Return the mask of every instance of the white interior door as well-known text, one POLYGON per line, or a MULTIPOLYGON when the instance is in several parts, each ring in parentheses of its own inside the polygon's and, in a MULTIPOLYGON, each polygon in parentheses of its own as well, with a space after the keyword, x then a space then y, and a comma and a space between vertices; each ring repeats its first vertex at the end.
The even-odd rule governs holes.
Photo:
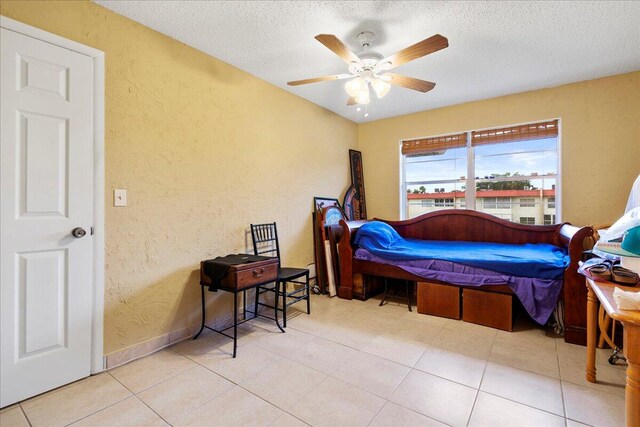
POLYGON ((91 233, 93 201, 93 61, 88 56, 3 28, 0 37, 0 146, 0 289, 0 406, 5 406, 89 375, 91 364, 92 293, 92 238, 91 233), (78 226, 84 229, 87 235, 74 237, 71 231, 78 226))

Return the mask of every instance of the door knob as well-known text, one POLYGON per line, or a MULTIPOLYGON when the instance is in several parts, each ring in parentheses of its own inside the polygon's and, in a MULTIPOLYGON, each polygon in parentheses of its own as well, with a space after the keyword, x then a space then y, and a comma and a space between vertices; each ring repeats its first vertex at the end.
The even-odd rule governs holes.
POLYGON ((75 238, 81 238, 85 236, 86 235, 86 231, 81 227, 77 227, 73 229, 71 233, 75 238))

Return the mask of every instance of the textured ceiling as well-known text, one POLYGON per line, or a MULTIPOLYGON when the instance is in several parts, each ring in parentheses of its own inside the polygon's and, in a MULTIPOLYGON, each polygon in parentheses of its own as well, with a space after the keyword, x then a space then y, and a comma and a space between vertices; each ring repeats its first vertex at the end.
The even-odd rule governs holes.
POLYGON ((632 71, 640 69, 640 2, 589 1, 543 2, 518 1, 512 2, 350 1, 175 1, 97 0, 99 4, 200 50, 356 122, 363 122, 482 99, 632 71), (372 97, 367 118, 353 106, 347 108, 343 80, 288 87, 286 81, 347 72, 345 63, 315 39, 315 35, 323 33, 335 34, 357 53, 361 50, 355 36, 364 29, 377 34, 371 48, 386 56, 437 33, 449 38, 448 48, 399 67, 394 72, 435 82, 435 89, 425 94, 394 86, 388 95, 380 100, 372 97))

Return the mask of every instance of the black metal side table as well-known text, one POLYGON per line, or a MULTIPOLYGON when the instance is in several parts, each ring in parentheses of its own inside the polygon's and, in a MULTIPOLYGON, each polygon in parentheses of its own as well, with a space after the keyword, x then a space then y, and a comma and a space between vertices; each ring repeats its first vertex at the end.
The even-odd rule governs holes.
MULTIPOLYGON (((220 257, 210 260, 202 261, 200 265, 200 274, 202 321, 200 329, 193 339, 197 339, 201 332, 206 328, 232 339, 234 343, 233 350, 233 358, 236 358, 237 346, 237 326, 259 316, 274 320, 280 331, 285 332, 279 323, 277 310, 274 310, 274 319, 260 314, 255 306, 252 318, 246 319, 246 291, 273 282, 278 287, 277 279, 278 265, 278 259, 274 257, 257 256, 244 254, 232 254, 224 257, 220 257), (234 306, 233 325, 220 330, 209 327, 205 323, 206 316, 205 299, 205 288, 212 292, 219 290, 234 293, 234 306), (238 295, 241 291, 243 295, 244 317, 243 321, 238 321, 238 295), (228 335, 224 331, 233 328, 233 335, 228 335)), ((278 306, 278 289, 276 289, 274 307, 278 306)))

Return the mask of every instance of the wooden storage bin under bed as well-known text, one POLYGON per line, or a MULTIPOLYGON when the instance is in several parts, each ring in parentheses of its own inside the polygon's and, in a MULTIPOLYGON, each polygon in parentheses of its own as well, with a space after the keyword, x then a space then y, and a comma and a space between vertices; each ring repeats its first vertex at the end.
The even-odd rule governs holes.
POLYGON ((417 309, 418 313, 450 318, 457 319, 461 319, 461 289, 456 286, 431 282, 417 282, 417 309))
POLYGON ((491 327, 507 331, 513 331, 513 294, 482 291, 465 287, 462 291, 463 311, 462 320, 468 322, 491 327))
POLYGON ((462 320, 467 322, 491 327, 511 332, 513 328, 513 296, 508 289, 504 290, 500 287, 492 286, 490 291, 467 288, 441 283, 418 281, 417 286, 417 313, 462 320))

